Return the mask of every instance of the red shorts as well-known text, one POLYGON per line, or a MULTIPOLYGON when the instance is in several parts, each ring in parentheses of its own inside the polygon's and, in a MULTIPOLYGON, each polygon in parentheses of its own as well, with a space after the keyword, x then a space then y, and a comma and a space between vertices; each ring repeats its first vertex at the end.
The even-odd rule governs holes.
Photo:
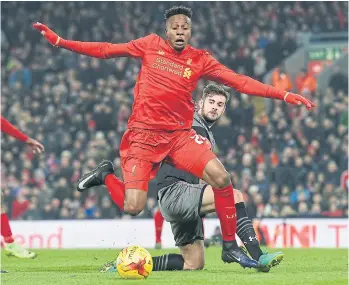
POLYGON ((169 132, 148 130, 136 129, 128 129, 125 133, 122 139, 120 147, 120 152, 123 177, 126 189, 138 189, 148 191, 148 182, 155 177, 161 164, 161 162, 165 160, 176 168, 184 170, 200 178, 201 178, 205 167, 208 162, 217 157, 211 150, 211 145, 208 139, 196 134, 195 130, 184 130, 169 132))

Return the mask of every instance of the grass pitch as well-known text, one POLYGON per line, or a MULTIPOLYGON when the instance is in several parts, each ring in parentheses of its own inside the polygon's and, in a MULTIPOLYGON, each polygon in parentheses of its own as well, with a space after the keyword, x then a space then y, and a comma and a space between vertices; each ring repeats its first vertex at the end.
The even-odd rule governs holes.
MULTIPOLYGON (((309 285, 313 284, 334 285, 348 284, 348 251, 344 249, 286 249, 284 259, 280 265, 271 269, 270 273, 259 273, 252 269, 244 269, 236 264, 224 264, 220 259, 220 248, 214 247, 206 249, 206 262, 205 269, 201 271, 185 272, 153 272, 147 280, 121 280, 117 273, 99 273, 98 269, 106 262, 116 258, 119 251, 113 250, 37 250, 38 256, 35 260, 23 260, 12 257, 7 257, 2 251, 1 256, 1 269, 7 269, 9 273, 1 275, 1 284, 8 285, 51 285, 90 284, 97 285, 125 284, 129 285, 138 284, 165 285, 178 284, 192 285, 197 284, 207 285, 212 284, 226 285, 239 284, 253 285, 262 284, 273 284, 277 285, 286 284, 309 285)), ((153 256, 171 252, 179 252, 176 250, 149 250, 153 256)))

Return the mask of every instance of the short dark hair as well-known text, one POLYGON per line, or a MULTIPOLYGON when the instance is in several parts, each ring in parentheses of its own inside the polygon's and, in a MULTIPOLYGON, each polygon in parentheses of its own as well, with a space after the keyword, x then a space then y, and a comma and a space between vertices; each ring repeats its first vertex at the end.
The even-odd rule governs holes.
POLYGON ((192 15, 192 9, 184 6, 175 6, 165 11, 165 20, 167 20, 171 17, 175 15, 182 14, 186 16, 191 19, 192 15))
POLYGON ((222 95, 226 98, 226 102, 228 102, 230 98, 230 93, 225 90, 223 86, 215 84, 209 84, 204 88, 203 93, 202 100, 205 100, 208 96, 212 96, 213 94, 218 95, 222 95))

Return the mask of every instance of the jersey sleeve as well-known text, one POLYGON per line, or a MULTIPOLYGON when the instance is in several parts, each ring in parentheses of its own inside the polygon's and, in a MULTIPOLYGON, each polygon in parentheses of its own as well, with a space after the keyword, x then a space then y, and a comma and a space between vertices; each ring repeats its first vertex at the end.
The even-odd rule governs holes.
POLYGON ((20 131, 8 121, 5 118, 1 117, 1 123, 0 128, 2 133, 3 132, 21 141, 25 142, 29 137, 25 134, 20 131))
POLYGON ((144 55, 147 48, 156 38, 156 34, 150 34, 150 35, 140 38, 131 41, 126 44, 128 53, 132 56, 135 57, 142 58, 144 55))
POLYGON ((264 84, 245 75, 240 74, 236 73, 219 62, 213 57, 207 53, 204 55, 205 59, 202 75, 202 78, 218 82, 227 86, 233 88, 242 93, 263 97, 276 99, 283 100, 286 93, 286 91, 277 89, 270 85, 264 84))
POLYGON ((155 34, 150 34, 150 35, 125 43, 114 44, 105 42, 88 42, 74 41, 62 39, 59 44, 59 47, 81 54, 89 56, 98 58, 107 59, 117 57, 131 57, 142 58, 148 46, 152 41, 156 39, 157 35, 155 34))

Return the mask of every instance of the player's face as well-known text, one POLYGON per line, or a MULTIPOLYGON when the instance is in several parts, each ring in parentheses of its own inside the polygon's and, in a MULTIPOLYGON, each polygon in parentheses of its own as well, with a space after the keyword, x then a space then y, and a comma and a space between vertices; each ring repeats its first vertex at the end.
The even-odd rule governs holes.
POLYGON ((209 94, 205 99, 200 101, 200 106, 199 113, 207 122, 212 123, 213 123, 219 119, 224 112, 225 111, 226 103, 226 97, 222 95, 218 94, 209 94))
POLYGON ((171 17, 167 20, 166 27, 166 35, 168 39, 169 44, 176 50, 178 51, 182 51, 188 43, 191 37, 191 20, 187 16, 180 14, 179 15, 175 15, 171 17))

